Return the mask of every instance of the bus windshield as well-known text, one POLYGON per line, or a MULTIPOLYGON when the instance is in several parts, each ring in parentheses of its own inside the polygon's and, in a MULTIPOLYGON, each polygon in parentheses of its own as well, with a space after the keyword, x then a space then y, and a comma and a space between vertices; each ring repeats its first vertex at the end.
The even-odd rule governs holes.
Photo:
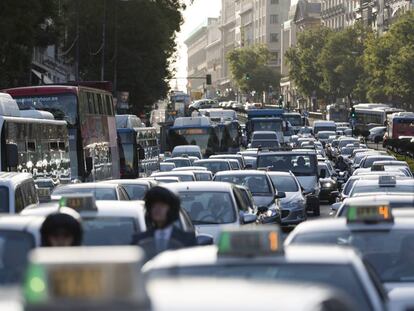
POLYGON ((70 126, 74 126, 78 123, 77 110, 77 98, 75 94, 66 94, 44 95, 39 96, 21 97, 14 97, 18 105, 20 110, 28 110, 32 109, 46 111, 52 113, 56 120, 63 120, 67 121, 70 126))
POLYGON ((252 127, 253 131, 270 131, 281 132, 282 130, 282 121, 278 121, 280 122, 271 119, 264 121, 266 120, 254 120, 253 118, 252 123, 252 127))
POLYGON ((302 119, 300 115, 285 115, 284 118, 287 121, 293 126, 302 126, 302 119))
POLYGON ((303 154, 271 154, 267 155, 259 155, 257 162, 257 168, 268 168, 272 171, 290 171, 297 176, 312 176, 317 175, 317 160, 315 155, 303 154))
POLYGON ((176 129, 172 128, 169 132, 168 139, 169 146, 171 150, 176 146, 183 145, 198 145, 200 148, 203 155, 204 156, 213 154, 218 147, 218 139, 212 128, 194 128, 176 129))

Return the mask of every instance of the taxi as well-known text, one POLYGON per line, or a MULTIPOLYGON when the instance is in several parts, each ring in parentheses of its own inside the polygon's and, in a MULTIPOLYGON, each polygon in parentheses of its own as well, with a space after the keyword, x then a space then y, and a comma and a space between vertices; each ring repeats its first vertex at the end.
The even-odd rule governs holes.
POLYGON ((101 183, 107 184, 111 184, 120 185, 124 188, 128 195, 131 201, 132 200, 143 200, 144 197, 147 191, 158 184, 154 181, 150 180, 130 179, 120 179, 118 180, 112 180, 102 181, 101 183))
POLYGON ((59 200, 62 196, 73 193, 92 193, 96 200, 112 200, 117 201, 130 200, 130 199, 125 189, 119 184, 92 183, 81 183, 77 184, 66 185, 58 187, 52 192, 51 199, 53 201, 59 200))
POLYGON ((168 172, 160 172, 152 173, 150 177, 156 177, 154 178, 163 177, 177 177, 181 180, 179 181, 185 182, 196 181, 196 178, 193 172, 189 171, 170 171, 168 172))
POLYGON ((378 179, 356 180, 349 194, 349 197, 359 196, 366 195, 391 194, 401 194, 406 193, 410 194, 414 193, 414 179, 408 178, 398 178, 394 176, 390 175, 380 176, 379 175, 378 179))
POLYGON ((349 207, 347 211, 347 217, 319 220, 299 224, 289 235, 284 244, 289 246, 300 245, 337 245, 355 248, 367 263, 375 270, 385 287, 389 290, 401 287, 414 287, 414 258, 412 254, 414 250, 414 217, 394 217, 392 211, 387 202, 374 202, 370 204, 356 204, 349 207))
POLYGON ((150 310, 150 303, 140 269, 143 262, 143 252, 139 247, 129 246, 113 246, 111 247, 77 247, 41 248, 33 250, 29 256, 29 266, 26 273, 23 287, 24 309, 28 311, 83 310, 101 310, 105 311, 114 310, 150 310))
MULTIPOLYGON (((381 290, 381 285, 377 285, 354 250, 337 247, 295 246, 284 247, 280 229, 276 226, 261 226, 238 230, 234 228, 228 228, 222 231, 218 241, 218 245, 190 248, 174 251, 168 251, 157 256, 145 264, 143 271, 149 280, 154 280, 168 278, 178 278, 215 277, 219 279, 236 278, 252 281, 261 280, 281 282, 285 281, 305 283, 318 283, 342 291, 352 298, 357 306, 354 310, 383 310, 386 299, 381 290)), ((256 303, 261 303, 259 298, 256 303)))

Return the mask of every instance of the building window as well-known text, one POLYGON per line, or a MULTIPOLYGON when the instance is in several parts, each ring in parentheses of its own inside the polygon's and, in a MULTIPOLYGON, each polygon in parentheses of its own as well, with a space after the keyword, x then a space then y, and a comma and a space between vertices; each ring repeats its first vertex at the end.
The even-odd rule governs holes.
POLYGON ((278 42, 279 40, 279 34, 277 33, 271 33, 270 36, 270 42, 278 42))
POLYGON ((278 15, 270 15, 270 24, 277 24, 279 21, 278 15))
POLYGON ((271 52, 271 61, 277 62, 279 58, 279 53, 277 52, 271 52))
POLYGON ((279 0, 271 0, 270 3, 271 5, 275 5, 279 4, 279 0))

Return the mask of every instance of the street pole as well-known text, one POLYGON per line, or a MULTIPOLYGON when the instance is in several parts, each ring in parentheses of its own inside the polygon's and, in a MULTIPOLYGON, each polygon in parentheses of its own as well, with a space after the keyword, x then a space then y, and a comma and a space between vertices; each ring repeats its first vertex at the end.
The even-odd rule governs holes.
POLYGON ((115 11, 114 13, 115 27, 114 42, 115 40, 114 53, 114 71, 113 84, 114 96, 117 96, 117 67, 118 47, 118 3, 119 2, 115 1, 115 11))
POLYGON ((107 1, 105 0, 104 1, 103 15, 102 30, 102 44, 101 49, 102 47, 101 56, 101 81, 104 81, 105 71, 105 54, 106 36, 106 5, 107 1))
POLYGON ((80 51, 80 15, 79 0, 76 0, 76 25, 76 53, 75 72, 75 80, 78 81, 79 81, 79 71, 80 51))

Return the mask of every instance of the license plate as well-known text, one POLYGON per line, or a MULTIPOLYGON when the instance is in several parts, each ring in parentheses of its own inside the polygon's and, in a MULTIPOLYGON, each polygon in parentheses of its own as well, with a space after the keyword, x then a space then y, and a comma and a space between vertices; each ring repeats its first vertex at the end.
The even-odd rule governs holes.
POLYGON ((43 197, 47 197, 50 196, 50 190, 47 188, 39 188, 38 191, 38 195, 43 197))
POLYGON ((79 268, 75 267, 73 268, 57 269, 51 272, 49 282, 50 280, 50 288, 52 295, 57 298, 82 299, 96 299, 104 297, 103 274, 101 269, 90 267, 79 268))

